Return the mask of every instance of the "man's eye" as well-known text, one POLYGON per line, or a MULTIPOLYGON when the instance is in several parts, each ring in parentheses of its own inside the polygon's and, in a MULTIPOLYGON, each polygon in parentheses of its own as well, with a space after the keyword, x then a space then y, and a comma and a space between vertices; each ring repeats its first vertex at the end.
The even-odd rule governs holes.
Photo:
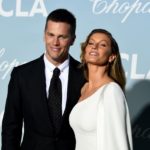
POLYGON ((52 37, 54 35, 50 33, 46 34, 50 37, 52 37))
POLYGON ((67 39, 69 37, 67 36, 61 36, 58 38, 63 39, 67 39))

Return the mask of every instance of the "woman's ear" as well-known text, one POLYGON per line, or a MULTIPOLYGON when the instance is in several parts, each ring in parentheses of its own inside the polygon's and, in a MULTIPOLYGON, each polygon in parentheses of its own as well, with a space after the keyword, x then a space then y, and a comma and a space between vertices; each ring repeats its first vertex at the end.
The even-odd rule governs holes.
POLYGON ((115 60, 116 56, 117 55, 113 54, 109 57, 109 63, 111 63, 115 60))

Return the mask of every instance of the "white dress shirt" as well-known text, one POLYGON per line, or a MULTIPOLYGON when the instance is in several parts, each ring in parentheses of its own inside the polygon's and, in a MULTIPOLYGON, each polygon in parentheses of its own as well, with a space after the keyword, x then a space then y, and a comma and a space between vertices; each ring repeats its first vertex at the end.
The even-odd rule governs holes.
MULTIPOLYGON (((62 86, 62 113, 63 115, 66 106, 67 98, 67 94, 68 80, 69 64, 69 57, 68 59, 64 61, 61 65, 57 66, 58 69, 59 67, 61 74, 60 72, 60 76, 59 76, 61 80, 62 86)), ((53 70, 57 67, 50 62, 49 61, 45 55, 44 56, 45 69, 46 85, 46 89, 47 97, 48 97, 50 82, 51 79, 53 74, 53 70)))

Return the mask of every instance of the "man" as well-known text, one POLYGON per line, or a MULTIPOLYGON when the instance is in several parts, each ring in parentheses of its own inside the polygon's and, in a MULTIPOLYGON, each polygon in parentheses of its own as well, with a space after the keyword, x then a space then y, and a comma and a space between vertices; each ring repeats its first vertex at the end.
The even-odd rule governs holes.
MULTIPOLYGON (((46 49, 46 53, 39 58, 33 61, 13 69, 8 89, 8 92, 5 110, 2 127, 2 150, 74 150, 75 146, 75 140, 73 132, 69 124, 69 114, 71 110, 76 103, 79 98, 80 94, 80 89, 84 83, 84 79, 82 71, 79 67, 79 62, 73 59, 69 54, 69 48, 73 43, 75 39, 76 20, 72 13, 67 10, 63 9, 57 9, 50 13, 47 18, 45 27, 44 38, 46 49), (62 86, 62 95, 54 94, 51 90, 51 81, 53 77, 53 71, 56 67, 60 70, 60 74, 57 80, 61 80, 58 88, 62 86), (53 108, 52 98, 54 101, 61 97, 62 102, 61 102, 61 115, 57 114, 56 107, 53 108), (23 138, 21 141, 22 133, 22 127, 24 124, 24 131, 23 138), (59 118, 55 127, 55 122, 57 119, 57 115, 59 118)), ((56 102, 57 104, 60 102, 56 102)), ((58 109, 58 113, 60 112, 58 109)))

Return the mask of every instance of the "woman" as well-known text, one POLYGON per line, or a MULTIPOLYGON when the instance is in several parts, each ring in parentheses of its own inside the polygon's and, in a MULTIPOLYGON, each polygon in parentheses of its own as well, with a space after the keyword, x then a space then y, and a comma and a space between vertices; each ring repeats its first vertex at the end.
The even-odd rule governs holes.
POLYGON ((124 94, 125 84, 125 77, 123 68, 121 62, 121 60, 117 43, 110 33, 103 29, 94 29, 88 36, 86 40, 81 47, 82 51, 81 56, 81 60, 84 68, 85 74, 87 81, 81 90, 81 96, 78 102, 75 106, 71 112, 70 117, 70 124, 74 131, 76 139, 76 150, 132 150, 132 144, 131 127, 129 113, 127 104, 126 99, 124 94))

